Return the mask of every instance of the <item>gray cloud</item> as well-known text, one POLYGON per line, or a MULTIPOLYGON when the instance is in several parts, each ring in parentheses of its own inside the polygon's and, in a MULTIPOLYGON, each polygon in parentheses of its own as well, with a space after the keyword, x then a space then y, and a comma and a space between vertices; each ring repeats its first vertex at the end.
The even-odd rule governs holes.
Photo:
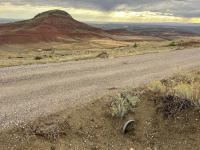
POLYGON ((157 12, 165 14, 171 14, 175 16, 186 17, 190 18, 191 17, 200 17, 200 7, 199 9, 200 4, 200 0, 47 0, 0 0, 0 3, 7 2, 18 5, 28 4, 35 5, 50 5, 68 7, 84 8, 95 9, 106 11, 119 10, 142 11, 148 11, 157 12))

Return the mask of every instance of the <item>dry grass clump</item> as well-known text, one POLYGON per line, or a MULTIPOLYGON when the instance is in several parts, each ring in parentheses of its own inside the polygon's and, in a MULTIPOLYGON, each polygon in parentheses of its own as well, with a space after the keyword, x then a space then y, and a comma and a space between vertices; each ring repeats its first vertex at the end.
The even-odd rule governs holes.
POLYGON ((109 54, 106 52, 102 52, 95 57, 99 58, 109 58, 109 54))
POLYGON ((175 92, 175 96, 180 97, 184 99, 186 99, 190 100, 196 104, 196 105, 200 105, 200 85, 196 83, 188 84, 180 83, 182 84, 179 84, 174 88, 175 92))
POLYGON ((200 46, 200 42, 198 41, 191 40, 187 41, 186 41, 180 40, 182 41, 173 41, 168 44, 168 46, 173 47, 177 46, 184 47, 199 47, 200 46))
POLYGON ((197 82, 197 76, 189 74, 176 74, 176 75, 168 79, 164 79, 160 81, 154 81, 149 84, 148 87, 150 90, 156 93, 164 94, 165 96, 168 95, 172 95, 179 96, 183 98, 188 98, 188 99, 192 98, 191 100, 193 100, 193 98, 191 97, 198 97, 200 100, 200 97, 197 96, 200 89, 198 85, 199 82, 197 82), (189 95, 193 95, 193 96, 189 96, 189 95))
POLYGON ((174 41, 173 41, 167 46, 177 46, 177 43, 174 41))
POLYGON ((181 112, 186 109, 193 108, 193 107, 200 108, 200 74, 193 74, 179 73, 174 76, 167 79, 164 79, 160 81, 154 81, 149 84, 142 94, 135 91, 131 93, 127 91, 123 92, 119 95, 116 97, 114 97, 110 107, 112 116, 117 117, 124 117, 128 112, 132 112, 142 97, 148 97, 149 99, 153 99, 158 105, 158 111, 161 111, 164 116, 175 116, 177 113, 181 112))
POLYGON ((191 46, 200 46, 200 42, 199 41, 195 41, 191 40, 193 41, 183 41, 178 44, 180 46, 186 46, 184 47, 191 46))
POLYGON ((156 93, 159 93, 166 94, 167 90, 167 86, 166 86, 160 81, 155 81, 151 82, 148 86, 148 88, 152 91, 156 93))
POLYGON ((135 108, 137 104, 140 100, 137 96, 131 95, 130 93, 126 92, 122 92, 121 94, 116 97, 113 98, 113 102, 111 104, 111 108, 110 106, 112 116, 115 117, 123 117, 130 111, 134 111, 134 107, 135 108))
POLYGON ((156 103, 158 104, 158 108, 157 106, 157 112, 159 112, 163 114, 163 116, 167 118, 172 117, 174 118, 175 117, 179 114, 181 114, 183 111, 194 108, 196 107, 194 103, 191 100, 185 99, 175 96, 167 95, 169 96, 162 97, 158 97, 157 101, 160 101, 156 103))
POLYGON ((48 119, 40 119, 34 122, 34 123, 23 126, 21 129, 24 134, 30 136, 35 136, 43 138, 47 140, 54 141, 58 139, 63 136, 65 136, 70 128, 70 126, 66 120, 62 120, 48 119))
POLYGON ((158 97, 155 97, 157 103, 161 103, 159 109, 165 116, 173 116, 178 113, 186 109, 194 107, 200 108, 200 81, 198 76, 200 75, 196 74, 176 74, 175 76, 165 80, 157 81, 152 82, 148 87, 149 90, 158 95, 158 97))
POLYGON ((180 83, 193 84, 191 83, 195 82, 195 78, 197 77, 196 74, 185 73, 183 72, 179 72, 177 73, 172 77, 168 79, 172 81, 174 81, 176 83, 180 83))

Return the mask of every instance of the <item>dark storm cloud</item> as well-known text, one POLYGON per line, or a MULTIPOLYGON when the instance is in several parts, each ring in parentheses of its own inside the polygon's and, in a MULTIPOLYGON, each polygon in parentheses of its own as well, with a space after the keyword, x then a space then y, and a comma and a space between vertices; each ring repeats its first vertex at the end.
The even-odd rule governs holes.
POLYGON ((148 11, 159 12, 165 14, 171 14, 175 16, 188 17, 200 17, 200 7, 199 9, 200 4, 200 0, 0 0, 0 2, 8 2, 19 5, 27 4, 34 5, 50 5, 68 7, 85 8, 102 10, 103 11, 121 10, 138 11, 148 11))

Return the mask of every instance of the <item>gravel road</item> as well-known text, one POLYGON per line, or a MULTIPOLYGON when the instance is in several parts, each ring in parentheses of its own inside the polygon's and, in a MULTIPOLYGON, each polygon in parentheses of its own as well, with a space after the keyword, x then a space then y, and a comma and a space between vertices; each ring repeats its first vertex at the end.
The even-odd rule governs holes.
POLYGON ((125 57, 109 59, 99 59, 67 62, 55 64, 35 65, 4 68, 0 69, 0 130, 16 125, 22 122, 34 119, 38 117, 61 111, 70 107, 77 107, 91 101, 96 98, 109 92, 109 88, 118 87, 122 88, 128 86, 137 86, 148 82, 152 80, 167 76, 175 72, 179 69, 192 69, 200 66, 200 48, 192 49, 177 51, 153 54, 140 55, 132 57, 125 57))

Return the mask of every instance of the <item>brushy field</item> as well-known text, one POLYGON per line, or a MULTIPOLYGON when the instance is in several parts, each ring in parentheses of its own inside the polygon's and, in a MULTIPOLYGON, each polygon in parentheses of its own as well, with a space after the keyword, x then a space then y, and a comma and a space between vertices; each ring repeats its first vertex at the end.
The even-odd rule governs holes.
POLYGON ((26 149, 31 150, 39 149, 44 150, 55 149, 90 149, 94 150, 109 149, 119 150, 124 149, 134 149, 139 150, 150 149, 159 149, 163 150, 176 149, 186 150, 188 149, 195 150, 200 149, 200 86, 200 71, 196 71, 191 73, 178 73, 171 77, 158 81, 154 81, 148 84, 138 88, 118 89, 110 89, 110 94, 96 100, 84 106, 69 109, 65 111, 46 117, 40 118, 32 122, 4 132, 0 136, 0 146, 4 149, 18 149, 22 150, 26 149), (134 128, 126 134, 123 134, 122 127, 127 120, 135 120, 134 128))
POLYGON ((148 37, 149 38, 143 37, 144 38, 134 37, 136 38, 129 41, 120 40, 104 39, 93 39, 82 41, 73 41, 69 43, 60 43, 56 42, 48 43, 41 43, 21 45, 0 45, 0 67, 6 67, 20 65, 37 64, 48 63, 63 62, 73 60, 91 59, 98 58, 109 58, 126 56, 139 55, 149 53, 156 53, 174 50, 181 50, 187 48, 200 47, 200 41, 199 37, 187 38, 180 37, 175 40, 171 41, 161 39, 157 39, 153 37, 152 38, 148 37), (101 55, 102 53, 107 55, 101 55))

